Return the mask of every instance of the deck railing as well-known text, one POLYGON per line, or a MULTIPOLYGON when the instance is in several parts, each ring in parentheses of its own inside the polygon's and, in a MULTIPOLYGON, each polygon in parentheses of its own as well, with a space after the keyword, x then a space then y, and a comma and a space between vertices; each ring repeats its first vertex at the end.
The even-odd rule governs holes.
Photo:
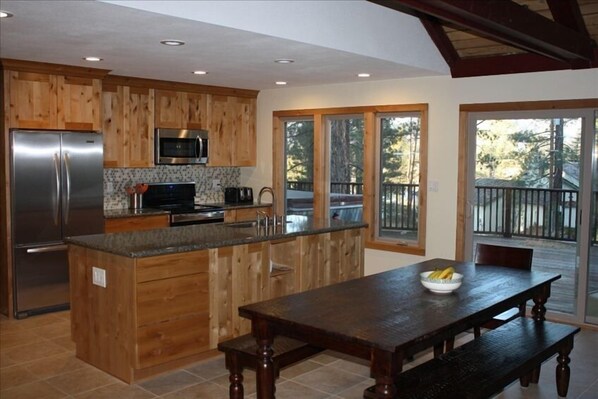
MULTIPOLYGON (((475 186, 475 204, 473 208, 474 233, 501 235, 505 237, 515 236, 570 241, 577 241, 577 217, 578 191, 573 190, 487 186, 475 186)), ((418 209, 417 204, 418 185, 398 184, 382 184, 381 218, 381 228, 392 230, 417 230, 418 209)), ((331 192, 336 193, 361 195, 363 191, 363 183, 347 183, 333 182, 331 186, 331 192)), ((313 191, 313 182, 287 182, 287 189, 303 191, 313 191)), ((594 212, 591 222, 591 236, 593 245, 598 243, 598 212, 594 212)), ((598 206, 598 192, 593 192, 593 209, 598 206)))

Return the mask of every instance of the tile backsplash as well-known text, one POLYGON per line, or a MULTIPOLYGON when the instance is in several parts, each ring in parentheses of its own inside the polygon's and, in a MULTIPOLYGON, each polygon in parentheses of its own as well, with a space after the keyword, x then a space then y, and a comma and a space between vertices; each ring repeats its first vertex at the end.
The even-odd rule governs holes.
POLYGON ((125 187, 134 185, 138 183, 169 182, 189 182, 194 181, 196 185, 196 198, 201 202, 208 203, 223 202, 224 198, 223 192, 225 187, 239 185, 240 177, 240 167, 208 167, 193 165, 182 165, 178 166, 164 165, 158 165, 152 168, 104 168, 104 209, 120 209, 129 207, 129 198, 125 191, 125 187), (219 179, 220 187, 216 190, 212 189, 214 179, 219 179))

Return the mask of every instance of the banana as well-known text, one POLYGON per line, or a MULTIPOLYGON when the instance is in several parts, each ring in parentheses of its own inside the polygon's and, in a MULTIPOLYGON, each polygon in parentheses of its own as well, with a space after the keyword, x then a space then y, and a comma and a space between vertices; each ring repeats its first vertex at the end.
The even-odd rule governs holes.
POLYGON ((437 278, 442 279, 452 279, 453 274, 455 270, 451 265, 443 270, 437 278))
POLYGON ((442 272, 442 270, 440 269, 435 269, 433 272, 428 275, 428 278, 437 279, 442 272))

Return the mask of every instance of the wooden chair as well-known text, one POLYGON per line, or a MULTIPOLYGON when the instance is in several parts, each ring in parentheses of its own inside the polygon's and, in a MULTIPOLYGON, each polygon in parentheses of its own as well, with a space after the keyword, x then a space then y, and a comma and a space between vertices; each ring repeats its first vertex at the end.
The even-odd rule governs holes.
MULTIPOLYGON (((499 266, 527 270, 531 270, 532 265, 533 249, 502 246, 478 243, 476 247, 476 251, 474 259, 475 264, 481 266, 486 265, 499 266)), ((494 317, 480 326, 474 326, 474 337, 479 338, 481 334, 481 328, 494 329, 516 318, 525 316, 526 307, 526 303, 522 303, 516 308, 510 309, 494 317)), ((454 346, 454 337, 446 341, 446 351, 452 350, 454 346)))
MULTIPOLYGON (((533 254, 533 249, 529 248, 520 248, 477 243, 474 260, 475 264, 480 266, 487 265, 499 266, 527 270, 531 270, 533 254)), ((522 303, 518 308, 514 308, 495 316, 490 320, 482 325, 474 327, 474 335, 477 339, 481 334, 480 327, 488 329, 494 329, 520 316, 525 316, 526 304, 522 303)))

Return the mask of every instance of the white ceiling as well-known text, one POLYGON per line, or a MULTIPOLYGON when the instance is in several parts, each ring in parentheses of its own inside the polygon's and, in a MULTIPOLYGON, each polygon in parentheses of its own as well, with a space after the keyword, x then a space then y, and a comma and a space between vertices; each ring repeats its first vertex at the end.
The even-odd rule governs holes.
POLYGON ((261 90, 278 87, 273 82, 280 80, 287 81, 290 87, 363 81, 355 75, 360 72, 371 73, 370 80, 449 75, 449 69, 418 19, 362 0, 297 1, 210 1, 198 0, 176 1, 49 0, 0 0, 0 9, 14 13, 13 17, 0 20, 0 57, 108 69, 115 75, 261 90), (158 43, 165 39, 177 39, 187 42, 183 47, 169 47, 158 43), (82 61, 83 56, 100 56, 104 61, 97 63, 82 61), (296 62, 286 65, 275 64, 274 59, 291 58, 296 62), (197 76, 192 74, 192 70, 207 70, 209 75, 197 76))

